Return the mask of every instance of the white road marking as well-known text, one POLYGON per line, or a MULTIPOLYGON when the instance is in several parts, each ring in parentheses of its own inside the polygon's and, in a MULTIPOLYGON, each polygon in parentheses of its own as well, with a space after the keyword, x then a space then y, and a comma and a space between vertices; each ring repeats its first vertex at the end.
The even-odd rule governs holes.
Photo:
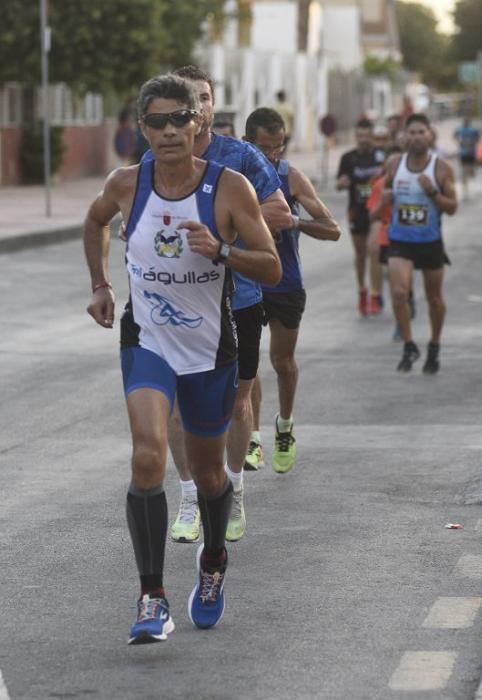
POLYGON ((453 629, 460 629, 470 627, 474 622, 478 612, 482 604, 482 597, 439 597, 432 606, 422 625, 426 628, 453 629))
POLYGON ((392 690, 413 691, 420 691, 441 690, 446 687, 451 675, 458 653, 443 651, 409 651, 404 653, 397 668, 392 675, 389 682, 389 686, 392 690))
POLYGON ((461 556, 456 565, 456 575, 463 576, 474 578, 482 578, 482 555, 477 555, 466 554, 461 556))
POLYGON ((1 670, 0 671, 0 700, 10 700, 10 696, 9 696, 7 688, 4 682, 1 670))
POLYGON ((482 530, 482 518, 480 519, 478 519, 476 524, 475 529, 478 531, 482 530))
POLYGON ((467 298, 467 299, 469 302, 478 303, 482 303, 482 297, 481 295, 469 294, 467 298))

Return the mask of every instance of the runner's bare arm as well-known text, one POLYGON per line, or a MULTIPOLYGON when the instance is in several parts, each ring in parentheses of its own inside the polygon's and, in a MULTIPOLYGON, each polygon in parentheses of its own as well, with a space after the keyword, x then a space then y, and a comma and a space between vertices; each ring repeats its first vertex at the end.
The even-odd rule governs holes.
MULTIPOLYGON (((264 220, 254 189, 244 176, 226 169, 220 178, 215 206, 216 223, 220 234, 226 243, 234 243, 237 234, 246 245, 246 249, 232 247, 225 265, 249 278, 271 286, 277 285, 281 277, 281 265, 272 236, 264 220)), ((206 226, 197 222, 187 221, 179 224, 189 229, 188 240, 191 250, 213 260, 218 256, 220 244, 206 226)))
POLYGON ((393 189, 392 191, 393 180, 401 159, 401 154, 395 154, 390 156, 386 162, 384 167, 386 174, 385 183, 381 199, 382 205, 385 204, 393 202, 393 189))
POLYGON ((418 179, 419 183, 440 211, 449 215, 454 215, 457 210, 457 199, 456 195, 454 174, 450 165, 445 161, 439 159, 437 163, 435 175, 440 188, 440 193, 436 188, 431 179, 422 174, 418 179))
POLYGON ((401 159, 401 154, 394 154, 387 159, 385 166, 386 176, 385 189, 392 189, 393 179, 401 159))
POLYGON ((87 310, 97 323, 106 328, 113 328, 115 297, 109 282, 108 267, 108 259, 110 243, 110 231, 109 224, 114 215, 121 210, 121 205, 125 200, 126 186, 132 179, 131 175, 126 176, 123 171, 128 169, 119 169, 111 174, 107 179, 103 190, 96 198, 89 208, 85 221, 83 238, 85 255, 91 276, 93 295, 87 310))
POLYGON ((261 205, 261 212, 266 223, 271 232, 275 232, 292 226, 292 217, 291 212, 282 192, 279 188, 260 203, 261 205))
POLYGON ((309 178, 303 173, 290 165, 288 178, 291 192, 296 199, 303 207, 313 220, 301 219, 299 221, 298 228, 304 233, 319 240, 338 240, 341 234, 341 229, 328 209, 320 200, 309 178))
POLYGON ((342 174, 337 179, 336 186, 337 190, 349 189, 351 185, 351 178, 346 174, 342 174))

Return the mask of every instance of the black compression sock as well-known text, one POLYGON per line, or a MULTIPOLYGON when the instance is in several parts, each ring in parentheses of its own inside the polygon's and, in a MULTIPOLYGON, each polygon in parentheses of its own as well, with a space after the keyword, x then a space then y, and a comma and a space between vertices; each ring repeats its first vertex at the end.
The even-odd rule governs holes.
POLYGON ((167 503, 165 494, 162 485, 149 490, 139 489, 131 485, 128 492, 126 509, 128 525, 132 541, 138 569, 141 579, 141 585, 142 593, 162 589, 165 545, 168 525, 167 503))
POLYGON ((226 478, 226 484, 225 489, 221 495, 213 499, 209 499, 204 496, 198 491, 198 499, 203 527, 204 533, 204 552, 219 558, 223 554, 225 547, 225 539, 226 531, 231 510, 233 487, 230 481, 226 478))

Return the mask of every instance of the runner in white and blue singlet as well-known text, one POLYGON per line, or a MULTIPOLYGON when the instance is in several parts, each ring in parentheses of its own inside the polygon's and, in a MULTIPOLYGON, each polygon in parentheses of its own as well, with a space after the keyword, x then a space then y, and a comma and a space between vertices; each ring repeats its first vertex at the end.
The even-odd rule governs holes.
MULTIPOLYGON (((167 362, 178 376, 213 370, 233 362, 237 359, 234 323, 230 308, 231 274, 223 265, 214 267, 211 261, 190 251, 187 239, 188 231, 179 227, 180 222, 187 220, 199 220, 221 241, 215 221, 214 204, 218 181, 224 168, 214 163, 209 163, 196 191, 181 199, 170 200, 160 196, 154 189, 154 160, 141 163, 135 197, 126 231, 126 264, 129 277, 130 303, 122 319, 121 348, 126 351, 123 355, 124 378, 126 394, 144 384, 145 380, 137 375, 143 372, 142 363, 135 360, 138 347, 153 353, 167 362), (201 305, 204 310, 201 316, 195 310, 201 305)), ((192 418, 188 418, 192 404, 189 399, 181 409, 185 422, 192 426, 192 418)), ((215 422, 207 405, 204 417, 208 426, 215 422)), ((226 426, 220 424, 220 433, 226 426)))
POLYGON ((403 354, 397 369, 402 372, 409 372, 420 355, 417 345, 413 342, 410 310, 408 301, 414 269, 421 269, 424 277, 424 289, 430 312, 431 336, 427 350, 427 356, 423 369, 425 374, 435 374, 439 369, 440 338, 446 309, 442 291, 444 264, 448 262, 442 241, 441 218, 443 213, 452 215, 456 212, 457 206, 453 172, 448 163, 438 157, 430 148, 432 137, 429 122, 425 114, 413 114, 408 117, 405 128, 407 137, 407 154, 392 156, 387 163, 387 177, 384 198, 386 202, 393 202, 392 217, 389 229, 389 274, 393 308, 404 342, 403 354))
MULTIPOLYGON (((279 413, 276 418, 276 432, 272 458, 273 469, 279 473, 285 473, 293 467, 296 455, 296 443, 293 433, 293 411, 298 374, 295 352, 299 328, 306 302, 299 252, 300 232, 320 240, 337 240, 340 235, 340 228, 328 210, 318 197, 309 179, 286 160, 280 159, 285 143, 285 126, 281 115, 273 109, 259 108, 250 114, 246 123, 246 138, 260 149, 276 168, 281 181, 282 191, 292 213, 292 226, 278 232, 274 237, 283 268, 282 280, 275 286, 262 285, 266 321, 270 328, 270 357, 277 376, 279 399, 279 413), (300 204, 306 211, 312 219, 300 219, 300 204)), ((261 392, 261 384, 258 376, 253 393, 254 429, 247 458, 248 463, 255 462, 262 457, 261 437, 259 431, 261 392)))
POLYGON ((142 131, 156 157, 152 160, 112 172, 86 216, 84 244, 94 294, 87 310, 103 328, 113 328, 114 296, 108 277, 108 223, 120 211, 126 224, 126 261, 131 297, 121 324, 121 362, 132 440, 132 478, 127 497, 127 519, 140 578, 141 596, 138 602, 138 617, 129 634, 129 645, 164 641, 174 628, 163 584, 164 555, 168 524, 164 480, 166 468, 168 419, 176 396, 184 424, 186 453, 196 485, 205 539, 197 554, 197 579, 188 601, 188 613, 193 624, 202 629, 216 626, 225 611, 224 582, 228 560, 224 541, 231 509, 233 487, 223 470, 226 439, 237 387, 236 331, 230 309, 231 269, 273 285, 282 277, 280 261, 251 185, 242 175, 193 156, 195 134, 199 131, 201 118, 198 95, 190 83, 175 75, 166 75, 151 79, 142 87, 137 104, 142 131), (232 245, 238 236, 244 243, 244 249, 232 245))
MULTIPOLYGON (((238 350, 239 382, 228 439, 226 472, 233 484, 234 491, 232 513, 228 526, 227 537, 228 541, 237 541, 243 536, 246 526, 246 519, 243 497, 243 469, 253 423, 251 393, 259 362, 259 350, 263 317, 262 294, 260 285, 241 275, 234 273, 235 290, 232 301, 233 312, 238 332, 238 350)), ((212 132, 214 101, 213 85, 208 75, 195 66, 186 66, 174 72, 192 81, 199 93, 203 119, 201 131, 196 137, 194 151, 198 157, 219 163, 243 174, 253 185, 266 222, 273 232, 291 225, 291 215, 280 188, 280 182, 275 170, 265 157, 252 144, 229 137, 218 135, 212 132)), ((183 437, 180 424, 174 411, 170 424, 169 443, 175 464, 180 476, 182 496, 178 514, 171 530, 172 539, 179 542, 193 542, 199 539, 199 512, 197 506, 195 486, 191 478, 183 447, 183 437)), ((152 154, 147 153, 145 158, 151 158, 152 154)))

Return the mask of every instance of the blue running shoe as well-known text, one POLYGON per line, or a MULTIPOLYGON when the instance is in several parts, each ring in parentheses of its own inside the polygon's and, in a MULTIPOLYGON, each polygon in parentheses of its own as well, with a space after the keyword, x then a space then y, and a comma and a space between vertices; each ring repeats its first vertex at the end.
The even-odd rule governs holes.
POLYGON ((227 555, 225 563, 222 568, 218 569, 203 568, 203 564, 201 560, 204 544, 198 548, 197 555, 197 568, 199 575, 199 580, 190 595, 188 603, 188 610, 189 616, 193 624, 199 628, 206 629, 213 627, 220 621, 224 613, 225 605, 224 587, 225 573, 227 565, 227 555))
POLYGON ((145 594, 138 602, 138 614, 137 621, 131 629, 128 640, 128 644, 144 644, 153 643, 166 640, 168 635, 176 628, 170 615, 168 602, 165 598, 155 597, 145 594))

